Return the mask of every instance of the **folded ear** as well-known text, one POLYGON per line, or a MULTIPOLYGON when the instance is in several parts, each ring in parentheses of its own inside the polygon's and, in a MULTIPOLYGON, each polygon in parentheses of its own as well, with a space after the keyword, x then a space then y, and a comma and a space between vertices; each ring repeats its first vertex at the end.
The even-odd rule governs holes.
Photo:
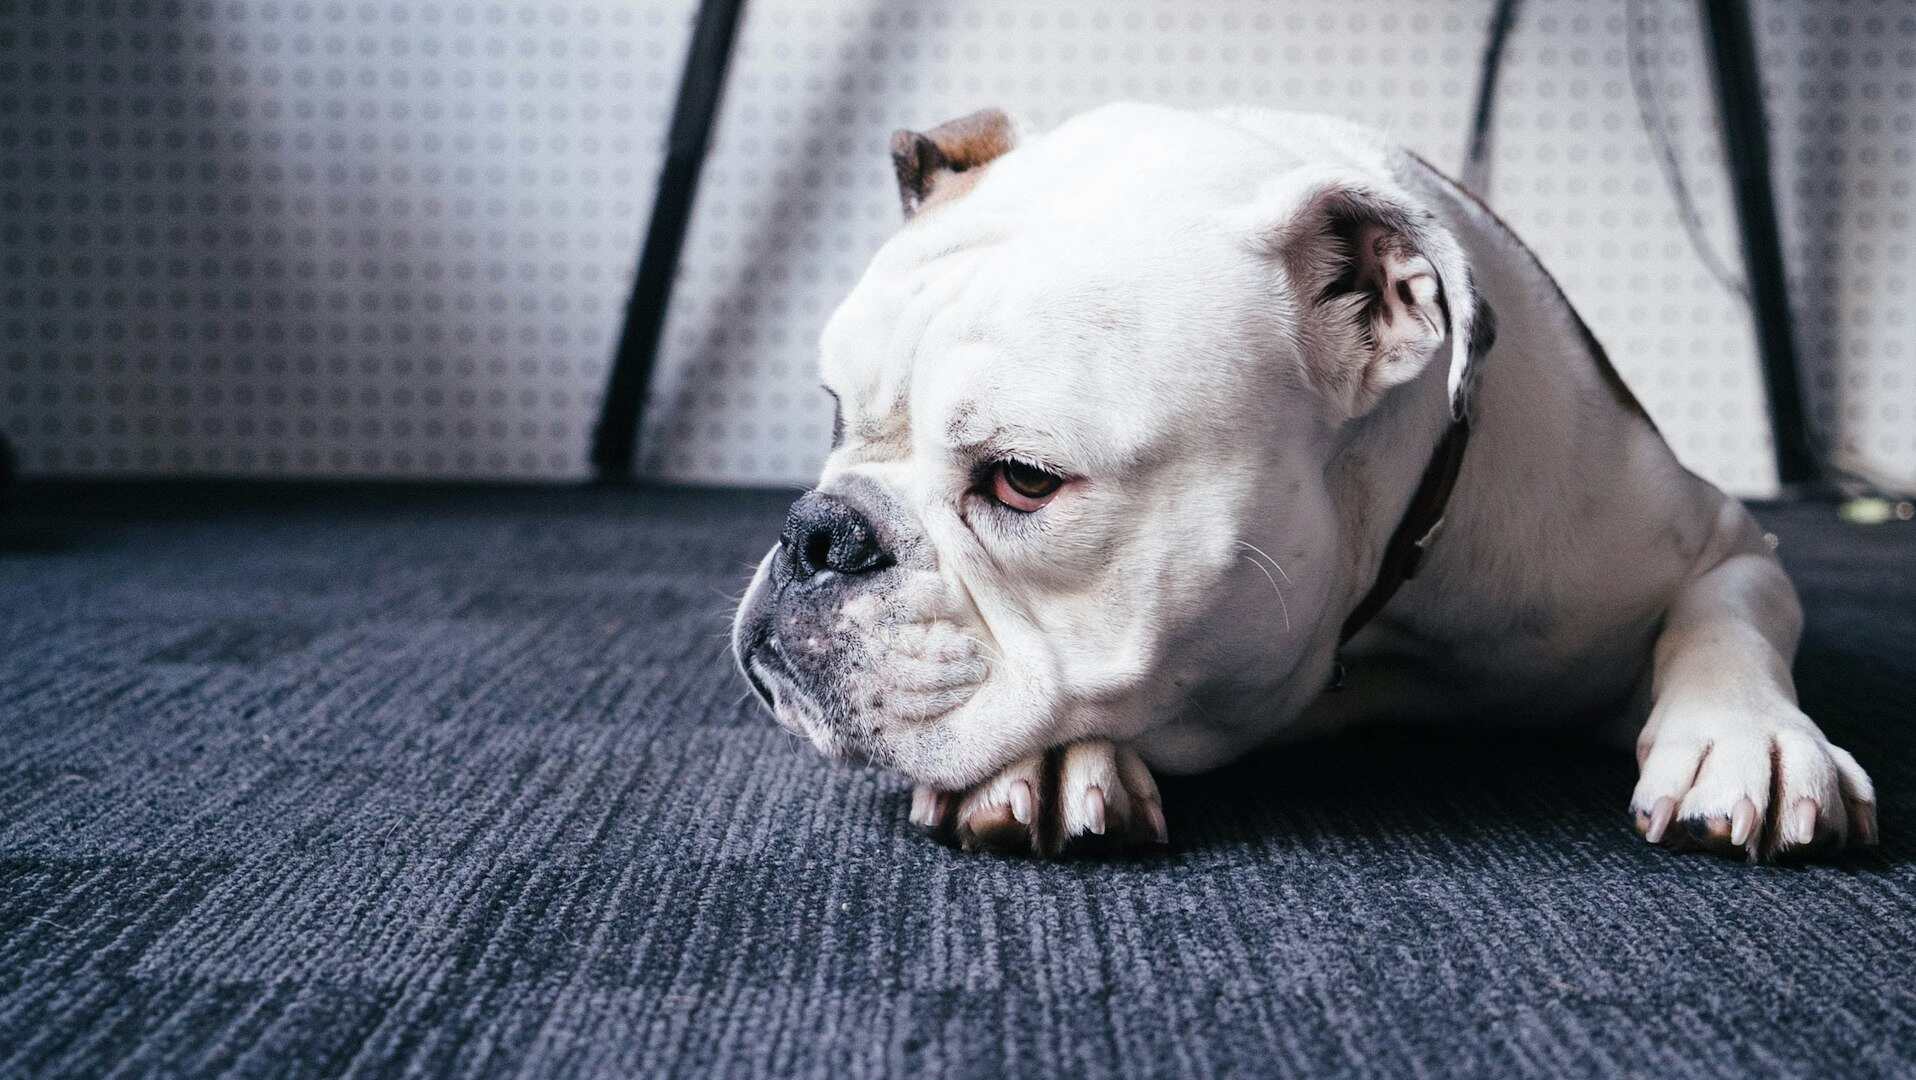
POLYGON ((1373 182, 1332 175, 1290 177, 1260 201, 1264 241, 1284 265, 1300 310, 1296 313, 1308 378, 1350 418, 1364 414, 1388 391, 1417 377, 1432 359, 1449 351, 1449 390, 1454 415, 1464 415, 1472 357, 1486 351, 1493 333, 1486 308, 1482 317, 1461 248, 1443 226, 1404 195, 1373 182))
POLYGON ((1017 144, 1017 124, 1000 109, 986 109, 946 122, 923 133, 900 129, 891 136, 891 149, 904 215, 908 219, 928 206, 957 196, 977 181, 978 171, 1017 144))

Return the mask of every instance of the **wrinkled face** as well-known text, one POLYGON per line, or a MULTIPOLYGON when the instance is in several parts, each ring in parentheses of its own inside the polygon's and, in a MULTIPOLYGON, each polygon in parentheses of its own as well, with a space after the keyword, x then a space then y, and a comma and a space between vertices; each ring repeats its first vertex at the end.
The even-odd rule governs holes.
MULTIPOLYGON (((739 665, 780 722, 830 756, 875 762, 946 789, 977 782, 1023 755, 1079 737, 1134 740, 1175 725, 1231 726, 1293 672, 1306 641, 1323 635, 1333 532, 1324 478, 1327 423, 1321 398, 1299 390, 1283 273, 1245 241, 1242 202, 1256 186, 1222 168, 1203 178, 1174 165, 1196 153, 1229 162, 1234 148, 1205 144, 1209 131, 1133 139, 1068 125, 997 160, 961 197, 916 217, 883 249, 822 334, 822 383, 838 404, 837 440, 815 489, 798 500, 739 608, 733 637, 739 665)), ((1154 767, 1188 768, 1169 739, 1154 767)))

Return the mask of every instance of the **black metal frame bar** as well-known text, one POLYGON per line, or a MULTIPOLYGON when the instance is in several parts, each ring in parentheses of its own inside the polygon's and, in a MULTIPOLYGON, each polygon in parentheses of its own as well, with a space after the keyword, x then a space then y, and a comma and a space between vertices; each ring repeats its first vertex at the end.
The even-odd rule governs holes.
POLYGON ((684 66, 655 199, 616 352, 612 360, 591 447, 591 460, 598 481, 614 483, 629 482, 634 476, 634 461, 645 405, 684 240, 727 73, 743 0, 702 0, 684 66))
POLYGON ((1761 78, 1747 0, 1699 0, 1713 62, 1712 67, 1742 243, 1750 303, 1763 370, 1778 478, 1786 490, 1811 494, 1827 486, 1823 466, 1808 428, 1784 262, 1773 192, 1761 78))

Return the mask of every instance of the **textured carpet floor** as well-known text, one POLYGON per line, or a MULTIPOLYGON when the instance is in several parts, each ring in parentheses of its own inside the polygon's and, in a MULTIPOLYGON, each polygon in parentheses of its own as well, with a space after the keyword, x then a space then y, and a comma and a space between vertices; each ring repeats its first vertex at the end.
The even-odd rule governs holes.
POLYGON ((1163 859, 1051 865, 954 854, 914 834, 899 779, 822 762, 755 711, 723 652, 726 600, 775 529, 781 500, 758 494, 182 488, 30 491, 0 533, 0 1075, 1032 1076, 1253 1075, 1909 1075, 1916 1067, 1916 735, 1916 529, 1839 527, 1818 507, 1766 512, 1812 612, 1799 674, 1806 705, 1877 777, 1886 845, 1880 855, 1812 868, 1758 868, 1647 849, 1628 830, 1629 760, 1580 747, 1377 737, 1265 756, 1211 777, 1166 785, 1175 849, 1163 859))

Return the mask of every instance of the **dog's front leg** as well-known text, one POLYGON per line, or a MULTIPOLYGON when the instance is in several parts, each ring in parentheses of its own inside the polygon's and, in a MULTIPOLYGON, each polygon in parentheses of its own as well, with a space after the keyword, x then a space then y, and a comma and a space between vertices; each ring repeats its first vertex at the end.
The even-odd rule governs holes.
POLYGON ((1134 751, 1105 740, 1086 740, 1059 747, 1014 763, 986 782, 962 792, 944 792, 921 786, 914 790, 911 820, 964 850, 1052 856, 1063 853, 1136 850, 1166 843, 1167 831, 1159 793, 1148 767, 1134 751))
POLYGON ((1801 609, 1790 582, 1739 508, 1725 525, 1738 537, 1729 556, 1689 582, 1678 594, 1655 646, 1652 708, 1636 743, 1641 775, 1631 802, 1638 830, 1649 841, 1673 848, 1697 848, 1744 854, 1751 860, 1830 851, 1848 844, 1874 844, 1878 836, 1871 780, 1848 752, 1834 745, 1798 707, 1790 667, 1801 627, 1801 609))

